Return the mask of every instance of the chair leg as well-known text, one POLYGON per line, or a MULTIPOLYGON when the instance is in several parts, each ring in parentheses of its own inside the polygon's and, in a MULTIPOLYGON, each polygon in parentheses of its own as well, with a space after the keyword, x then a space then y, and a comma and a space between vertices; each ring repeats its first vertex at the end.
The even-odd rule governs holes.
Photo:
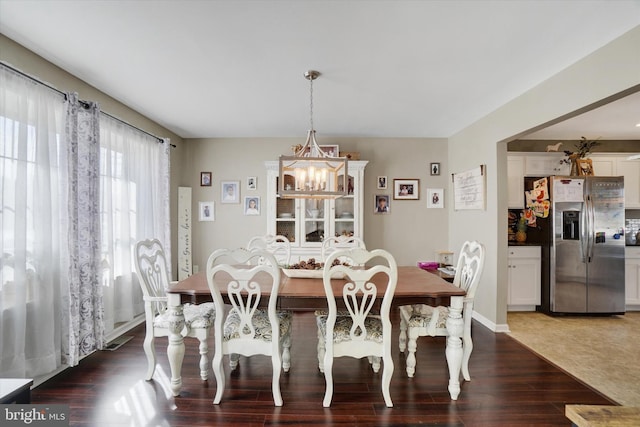
POLYGON ((413 377, 415 372, 416 362, 415 354, 417 350, 417 337, 413 337, 409 332, 408 345, 408 352, 406 360, 406 368, 407 376, 411 378, 413 377))
POLYGON ((394 370, 394 366, 392 358, 390 353, 383 356, 383 362, 382 387, 382 391, 385 402, 387 407, 393 407, 393 405, 390 394, 390 384, 392 376, 394 370))
POLYGON ((148 367, 145 379, 148 381, 151 380, 153 375, 155 371, 156 361, 156 355, 155 351, 153 329, 150 329, 148 327, 143 345, 143 347, 148 363, 148 367))
POLYGON ((323 407, 330 407, 332 399, 333 391, 333 384, 332 371, 333 359, 332 355, 327 355, 325 352, 323 359, 324 359, 323 370, 325 378, 326 386, 325 393, 323 401, 323 407))
POLYGON ((229 356, 229 362, 231 371, 233 371, 237 368, 239 361, 240 355, 236 353, 231 353, 229 356))
POLYGON ((407 324, 404 319, 402 315, 402 310, 400 310, 400 322, 399 343, 399 349, 401 353, 405 353, 404 352, 406 348, 407 332, 407 324))
POLYGON ((282 348, 283 346, 282 357, 282 367, 284 371, 285 372, 289 372, 291 364, 290 350, 291 344, 291 339, 290 335, 285 336, 283 342, 282 348))
POLYGON ((199 343, 200 363, 199 365, 200 369, 200 376, 203 381, 208 381, 208 347, 207 338, 208 334, 205 329, 204 337, 199 337, 200 345, 199 343))
POLYGON ((378 373, 380 369, 380 362, 381 358, 378 356, 369 356, 371 365, 372 365, 373 371, 376 373, 378 373))
POLYGON ((325 345, 324 340, 322 336, 322 334, 319 329, 318 331, 317 352, 319 370, 322 374, 324 371, 324 363, 325 349, 325 345))
POLYGON ((463 356, 461 368, 463 377, 466 381, 470 381, 469 364, 470 357, 473 350, 473 343, 471 335, 470 327, 468 328, 465 327, 463 338, 463 356))
POLYGON ((272 368, 273 372, 272 379, 272 392, 275 406, 282 406, 283 402, 281 394, 279 381, 282 367, 282 361, 278 352, 275 352, 275 354, 272 354, 272 368))
POLYGON ((225 375, 222 366, 223 352, 222 348, 216 347, 212 364, 212 368, 216 379, 216 392, 213 403, 215 404, 219 404, 225 388, 225 375))

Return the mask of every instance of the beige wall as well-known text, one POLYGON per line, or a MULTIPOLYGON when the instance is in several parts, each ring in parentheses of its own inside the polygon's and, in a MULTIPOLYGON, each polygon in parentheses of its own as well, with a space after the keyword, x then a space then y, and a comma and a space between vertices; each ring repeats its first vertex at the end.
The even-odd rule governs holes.
POLYGON ((488 247, 484 272, 474 309, 489 323, 494 323, 498 330, 506 329, 507 266, 506 262, 507 244, 506 210, 506 141, 514 139, 559 117, 569 114, 613 95, 627 91, 631 88, 640 89, 640 30, 639 26, 490 114, 449 139, 449 167, 451 172, 459 172, 481 164, 487 164, 487 187, 488 205, 485 211, 449 211, 449 242, 454 247, 459 247, 464 240, 472 238, 482 241, 488 247))
MULTIPOLYGON (((400 265, 414 265, 419 260, 434 260, 436 250, 447 249, 447 209, 426 209, 426 188, 447 188, 447 142, 443 139, 339 138, 323 137, 320 129, 318 133, 319 144, 339 144, 341 151, 360 151, 361 159, 370 161, 365 170, 364 205, 364 238, 368 248, 385 248, 395 256, 400 265), (387 176, 391 185, 393 178, 416 178, 420 180, 420 199, 416 201, 391 201, 391 213, 387 215, 374 215, 373 210, 375 194, 392 194, 391 187, 387 190, 377 190, 377 176, 387 176), (430 176, 428 165, 432 162, 441 162, 441 176, 430 176)), ((193 238, 193 263, 203 269, 207 258, 215 248, 244 246, 251 236, 266 232, 266 176, 265 161, 276 161, 281 154, 289 155, 291 146, 304 142, 304 131, 298 138, 194 139, 184 141, 185 155, 180 178, 181 185, 193 187, 193 208, 196 213, 199 201, 215 201, 215 222, 198 222, 194 215, 193 238), (260 216, 243 216, 241 205, 220 204, 220 181, 241 180, 241 196, 256 195, 261 197, 263 208, 260 216), (213 171, 213 187, 199 187, 200 171, 213 171), (258 176, 258 187, 256 191, 246 191, 246 180, 248 176, 258 176)))

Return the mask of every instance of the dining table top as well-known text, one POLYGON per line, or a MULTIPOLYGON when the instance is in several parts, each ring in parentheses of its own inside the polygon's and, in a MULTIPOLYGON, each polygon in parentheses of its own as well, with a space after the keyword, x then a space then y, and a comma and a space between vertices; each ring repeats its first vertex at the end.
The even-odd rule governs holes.
MULTIPOLYGON (((465 290, 454 285, 438 275, 414 266, 399 266, 398 271, 398 277, 392 305, 396 306, 421 303, 432 305, 448 305, 451 297, 462 296, 466 294, 465 290)), ((281 271, 280 286, 278 297, 278 305, 279 309, 298 310, 308 310, 326 307, 326 297, 322 277, 289 277, 281 271)), ((200 303, 212 300, 204 270, 193 275, 170 286, 166 293, 180 295, 180 303, 200 303)), ((378 297, 382 297, 386 289, 386 278, 381 274, 373 277, 372 282, 376 284, 378 297)), ((336 279, 334 283, 334 294, 341 294, 341 289, 345 281, 336 279)), ((266 282, 261 284, 263 297, 268 297, 272 286, 266 282)), ((224 286, 220 285, 221 293, 225 293, 224 286)))

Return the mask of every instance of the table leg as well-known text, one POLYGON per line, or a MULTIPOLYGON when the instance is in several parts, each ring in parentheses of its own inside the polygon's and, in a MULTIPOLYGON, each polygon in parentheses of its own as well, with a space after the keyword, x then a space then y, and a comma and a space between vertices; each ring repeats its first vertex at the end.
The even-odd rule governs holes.
POLYGON ((448 334, 446 342, 446 356, 450 377, 448 389, 452 400, 457 400, 460 390, 460 382, 459 380, 462 362, 463 351, 462 346, 462 338, 464 327, 464 323, 462 313, 464 297, 460 296, 451 297, 449 311, 449 315, 446 322, 446 326, 448 334))
POLYGON ((171 373, 171 382, 170 386, 174 396, 178 396, 182 387, 181 370, 185 352, 185 348, 182 334, 185 324, 183 309, 180 299, 180 295, 176 294, 168 294, 168 302, 169 326, 170 334, 168 338, 168 343, 167 352, 171 373))

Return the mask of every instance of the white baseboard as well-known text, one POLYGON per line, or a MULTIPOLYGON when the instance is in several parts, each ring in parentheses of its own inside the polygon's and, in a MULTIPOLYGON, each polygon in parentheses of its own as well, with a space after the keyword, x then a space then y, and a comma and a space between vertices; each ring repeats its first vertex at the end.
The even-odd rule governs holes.
POLYGON ((499 325, 483 316, 475 311, 474 310, 472 317, 474 319, 492 331, 498 333, 506 333, 510 332, 508 324, 501 324, 499 325))

